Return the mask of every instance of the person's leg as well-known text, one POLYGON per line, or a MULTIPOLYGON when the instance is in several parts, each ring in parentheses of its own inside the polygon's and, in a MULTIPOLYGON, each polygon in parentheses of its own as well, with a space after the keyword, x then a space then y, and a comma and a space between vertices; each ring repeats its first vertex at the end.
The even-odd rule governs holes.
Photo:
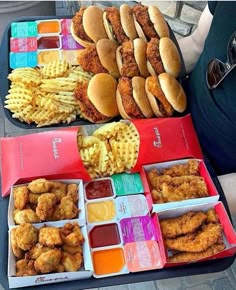
POLYGON ((15 19, 22 16, 40 16, 55 15, 56 11, 55 6, 55 1, 0 1, 0 44, 1 42, 2 36, 7 25, 15 19))
POLYGON ((218 177, 218 178, 224 192, 230 211, 231 215, 236 217, 236 173, 233 173, 225 175, 219 176, 218 177))

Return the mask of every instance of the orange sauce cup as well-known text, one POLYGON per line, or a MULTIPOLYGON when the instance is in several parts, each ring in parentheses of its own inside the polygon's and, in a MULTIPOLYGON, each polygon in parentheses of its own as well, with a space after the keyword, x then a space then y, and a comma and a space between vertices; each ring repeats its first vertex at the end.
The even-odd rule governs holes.
POLYGON ((39 34, 52 33, 60 33, 61 29, 60 26, 60 22, 57 20, 49 20, 47 21, 39 21, 38 24, 38 32, 39 34))
POLYGON ((121 248, 110 248, 112 249, 108 249, 99 251, 94 251, 92 254, 93 259, 94 271, 96 275, 107 275, 121 272, 125 265, 125 261, 123 249, 121 248))

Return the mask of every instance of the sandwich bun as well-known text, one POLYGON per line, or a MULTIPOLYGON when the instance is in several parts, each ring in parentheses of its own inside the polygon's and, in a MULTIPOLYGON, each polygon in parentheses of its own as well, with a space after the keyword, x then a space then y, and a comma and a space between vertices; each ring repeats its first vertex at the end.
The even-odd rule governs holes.
POLYGON ((88 36, 92 39, 94 43, 101 39, 108 38, 106 31, 104 27, 103 20, 103 10, 96 6, 90 6, 84 11, 83 20, 83 26, 84 30, 88 36))
POLYGON ((117 83, 115 79, 110 75, 105 73, 99 73, 92 78, 88 84, 87 93, 89 99, 100 113, 109 118, 112 118, 118 115, 119 115, 119 113, 116 101, 116 93, 117 83))
POLYGON ((128 37, 129 39, 133 40, 138 37, 138 35, 135 27, 134 20, 133 16, 132 9, 129 5, 125 4, 122 4, 120 7, 120 16, 121 24, 123 28, 125 33, 128 37))
POLYGON ((164 68, 166 72, 172 75, 176 78, 180 74, 181 66, 181 62, 180 55, 176 46, 172 40, 171 39, 167 37, 164 37, 160 39, 159 48, 160 54, 164 68))
POLYGON ((180 112, 181 113, 185 111, 187 103, 185 93, 182 87, 178 81, 171 75, 167 73, 163 73, 157 76, 151 76, 146 79, 145 84, 145 89, 151 106, 154 113, 157 117, 169 117, 173 115, 174 111, 180 112))
MULTIPOLYGON (((170 35, 168 26, 163 15, 156 5, 149 5, 146 12, 150 20, 157 35, 156 38, 169 37, 170 35)), ((145 41, 149 41, 152 36, 146 35, 144 31, 142 26, 137 20, 134 12, 133 16, 135 27, 139 37, 143 39, 145 41)), ((137 10, 147 7, 141 4, 137 4, 136 7, 137 10)))
POLYGON ((118 46, 116 53, 116 60, 119 71, 121 76, 129 77, 140 76, 144 77, 145 79, 149 74, 149 73, 147 69, 146 48, 147 44, 146 43, 143 39, 138 38, 131 41, 129 42, 132 42, 133 48, 133 59, 134 65, 136 62, 137 68, 138 66, 137 72, 132 74, 130 70, 131 75, 127 75, 123 72, 123 68, 126 64, 123 61, 123 57, 121 52, 122 48, 122 46, 118 46))
POLYGON ((187 103, 185 93, 182 87, 178 81, 169 74, 168 73, 164 73, 160 75, 159 75, 158 79, 163 92, 165 95, 169 103, 171 104, 175 111, 181 113, 185 111, 187 103))
POLYGON ((181 60, 180 55, 177 48, 175 44, 171 39, 167 37, 164 37, 160 39, 160 40, 152 38, 147 44, 146 56, 147 58, 147 69, 151 76, 152 75, 158 75, 161 73, 166 72, 170 74, 174 77, 176 78, 179 76, 181 69, 181 60), (160 60, 162 65, 163 66, 160 66, 155 68, 149 60, 149 55, 150 53, 153 60, 153 51, 156 51, 156 57, 155 63, 160 63, 160 60), (159 60, 158 58, 159 55, 159 60))
POLYGON ((75 23, 71 22, 70 29, 71 34, 74 40, 79 44, 84 47, 88 47, 92 45, 95 45, 95 43, 91 41, 91 42, 81 39, 77 34, 76 36, 75 31, 74 24, 75 23))
POLYGON ((164 18, 162 13, 161 12, 158 8, 157 6, 152 5, 148 7, 148 11, 150 19, 154 26, 154 28, 156 31, 159 37, 160 38, 165 37, 170 37, 169 30, 167 23, 164 18))
POLYGON ((144 77, 145 78, 150 75, 149 74, 147 67, 146 56, 146 49, 147 45, 145 41, 144 40, 140 38, 137 38, 133 40, 134 50, 134 56, 140 72, 140 75, 144 77))
POLYGON ((137 32, 139 38, 140 38, 146 42, 148 41, 148 40, 145 34, 144 33, 143 28, 142 30, 141 26, 136 19, 134 15, 133 16, 133 17, 135 28, 137 32))
POLYGON ((141 77, 137 76, 131 79, 123 77, 119 79, 119 83, 117 87, 116 96, 117 105, 121 116, 125 119, 148 118, 152 118, 154 114, 151 107, 145 92, 145 79, 141 77), (128 88, 127 83, 132 86, 130 92, 128 88), (120 87, 123 86, 123 90, 122 87, 120 87))
POLYGON ((116 60, 116 51, 118 47, 117 43, 113 40, 109 39, 100 39, 96 44, 97 53, 100 61, 103 67, 115 78, 119 78, 120 74, 118 68, 116 60))
POLYGON ((109 39, 111 40, 115 40, 112 28, 107 18, 107 13, 105 10, 103 13, 103 20, 104 28, 109 39))

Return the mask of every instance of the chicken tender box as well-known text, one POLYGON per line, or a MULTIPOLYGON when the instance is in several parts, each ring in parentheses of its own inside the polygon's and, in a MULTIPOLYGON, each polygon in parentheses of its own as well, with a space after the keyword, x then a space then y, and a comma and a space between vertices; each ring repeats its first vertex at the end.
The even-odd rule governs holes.
MULTIPOLYGON (((221 228, 221 237, 217 240, 215 244, 209 247, 206 244, 207 250, 211 248, 217 244, 224 244, 224 247, 220 249, 211 251, 210 250, 211 254, 201 259, 199 257, 204 256, 201 254, 206 252, 205 250, 196 254, 197 250, 194 252, 187 252, 186 246, 184 249, 185 252, 181 251, 168 250, 165 246, 164 237, 163 231, 159 239, 159 245, 163 246, 159 249, 163 255, 164 259, 164 267, 170 267, 182 265, 186 264, 191 263, 219 258, 229 257, 235 254, 236 250, 236 238, 234 229, 228 216, 225 208, 222 202, 209 202, 207 203, 198 204, 192 205, 188 205, 177 208, 173 208, 164 210, 158 213, 158 217, 161 227, 162 220, 166 220, 172 218, 176 218, 190 212, 207 214, 210 209, 214 209, 216 215, 218 219, 217 223, 221 228), (175 262, 169 262, 171 261, 170 257, 177 253, 191 255, 192 258, 191 261, 185 262, 181 262, 181 259, 179 259, 175 262), (168 262, 168 258, 170 259, 168 262)), ((210 236, 216 234, 210 230, 209 234, 205 235, 206 237, 205 241, 200 240, 196 236, 192 237, 191 233, 187 234, 190 239, 188 244, 188 248, 196 239, 198 248, 204 244, 212 242, 212 238, 210 236)), ((209 220, 209 222, 203 222, 201 231, 208 231, 207 226, 214 224, 213 220, 209 220)), ((194 227, 194 221, 190 221, 188 218, 188 227, 194 227)), ((199 227, 195 232, 198 236, 200 229, 199 231, 199 227)), ((186 226, 187 222, 181 225, 182 228, 186 226)), ((178 240, 174 238, 175 242, 175 247, 178 240)), ((185 235, 180 235, 179 237, 183 237, 185 235)), ((194 251, 194 247, 190 250, 194 251)), ((178 230, 180 231, 180 227, 178 230)), ((199 223, 199 217, 198 220, 199 223)))
POLYGON ((202 159, 183 159, 172 161, 152 164, 143 166, 140 174, 144 188, 144 191, 150 210, 157 213, 161 211, 185 206, 205 203, 210 202, 215 202, 219 200, 219 195, 215 186, 211 178, 204 162, 202 159))
MULTIPOLYGON (((56 283, 75 280, 86 279, 90 278, 93 273, 93 269, 90 251, 87 233, 86 227, 84 226, 81 227, 81 232, 84 238, 84 242, 82 247, 83 255, 83 265, 78 271, 72 272, 53 273, 47 274, 40 274, 33 276, 28 276, 16 277, 16 258, 13 253, 11 245, 11 240, 10 236, 11 230, 20 226, 11 226, 9 230, 8 257, 8 274, 9 288, 16 288, 30 286, 34 286, 46 284, 56 283)), ((34 224, 34 227, 38 229, 44 226, 51 226, 51 223, 44 223, 42 224, 34 224)), ((62 227, 66 224, 66 220, 62 222, 53 224, 53 227, 62 227)))
POLYGON ((80 179, 68 179, 52 180, 41 178, 39 179, 33 179, 32 182, 12 186, 9 202, 8 211, 8 226, 10 227, 17 224, 27 222, 35 224, 45 222, 52 225, 56 224, 59 226, 63 224, 67 221, 71 222, 76 221, 81 226, 86 224, 85 210, 83 190, 83 181, 80 179), (39 188, 39 192, 36 193, 38 189, 33 187, 40 185, 45 187, 45 182, 49 184, 49 188, 39 188), (18 201, 17 197, 18 193, 20 198, 21 202, 18 201), (52 197, 55 198, 54 193, 57 199, 53 201, 52 197), (60 188, 61 185, 67 186, 64 188, 60 188), (39 196, 41 200, 39 202, 39 196), (26 192, 21 192, 25 190, 26 192), (63 214, 60 212, 63 211, 63 214))

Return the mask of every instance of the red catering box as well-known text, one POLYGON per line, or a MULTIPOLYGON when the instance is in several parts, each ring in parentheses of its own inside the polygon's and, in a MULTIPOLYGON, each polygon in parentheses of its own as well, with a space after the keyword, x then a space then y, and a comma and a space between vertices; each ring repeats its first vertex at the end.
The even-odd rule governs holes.
MULTIPOLYGON (((205 212, 210 209, 214 209, 219 219, 219 221, 222 227, 224 243, 226 247, 223 251, 217 253, 217 254, 201 259, 189 262, 180 262, 178 263, 168 262, 168 252, 164 244, 163 236, 159 234, 159 239, 160 251, 164 260, 164 267, 170 267, 179 266, 187 264, 196 262, 228 257, 233 256, 236 252, 236 234, 222 202, 212 202, 208 203, 188 206, 184 206, 179 208, 174 208, 157 213, 159 221, 170 218, 174 218, 191 211, 196 211, 194 212, 201 211, 205 212)), ((158 225, 158 231, 161 231, 160 225, 158 225)))

